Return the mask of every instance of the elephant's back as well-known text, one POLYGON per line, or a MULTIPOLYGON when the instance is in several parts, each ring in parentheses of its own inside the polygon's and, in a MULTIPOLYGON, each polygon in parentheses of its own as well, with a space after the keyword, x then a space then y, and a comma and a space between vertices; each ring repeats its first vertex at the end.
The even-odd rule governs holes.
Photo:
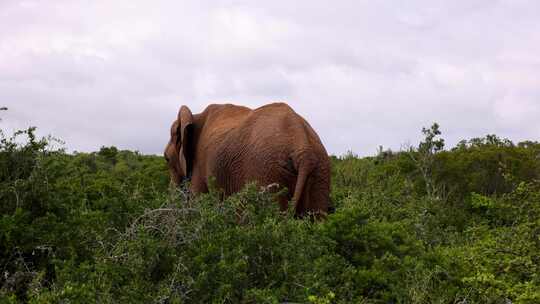
POLYGON ((253 110, 246 107, 230 104, 211 104, 200 114, 205 117, 205 119, 207 128, 211 130, 229 130, 239 126, 244 123, 245 119, 249 117, 253 110))
POLYGON ((272 103, 253 110, 243 122, 240 129, 249 130, 250 135, 249 142, 261 142, 262 145, 268 145, 269 142, 279 146, 286 144, 289 149, 297 151, 302 150, 316 150, 317 152, 326 154, 326 151, 318 135, 308 122, 285 103, 272 103))
POLYGON ((231 138, 237 137, 239 133, 237 130, 241 129, 245 121, 253 110, 246 107, 229 104, 210 104, 204 111, 197 115, 197 119, 204 123, 200 123, 200 133, 198 136, 201 142, 200 144, 203 150, 214 150, 210 146, 217 148, 227 142, 231 138))
POLYGON ((255 164, 263 170, 276 169, 283 175, 282 168, 291 173, 296 173, 302 158, 325 166, 329 162, 327 153, 319 137, 307 121, 285 103, 273 103, 253 110, 242 123, 237 134, 231 133, 230 142, 240 142, 242 146, 243 156, 246 164, 255 164))

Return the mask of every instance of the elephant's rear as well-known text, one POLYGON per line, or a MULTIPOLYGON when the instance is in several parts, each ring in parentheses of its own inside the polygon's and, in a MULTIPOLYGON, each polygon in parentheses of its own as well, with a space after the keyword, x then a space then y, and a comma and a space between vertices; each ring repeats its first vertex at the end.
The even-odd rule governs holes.
POLYGON ((298 161, 298 174, 293 196, 293 200, 296 204, 295 209, 297 215, 303 215, 311 213, 320 216, 328 213, 329 208, 330 180, 331 169, 330 166, 330 161, 323 147, 323 152, 319 149, 310 149, 303 152, 298 161))
MULTIPOLYGON (((330 188, 330 159, 319 137, 309 123, 287 105, 283 103, 273 103, 254 110, 250 119, 246 120, 246 129, 251 130, 248 142, 252 143, 251 147, 257 151, 253 153, 255 159, 250 163, 260 163, 268 170, 274 164, 278 167, 276 172, 282 172, 277 164, 282 164, 286 171, 293 172, 294 179, 289 179, 287 174, 279 174, 279 176, 271 176, 269 181, 276 182, 288 187, 292 191, 291 196, 295 204, 296 215, 300 216, 310 213, 322 215, 328 213, 330 188), (292 169, 287 164, 292 163, 292 169), (259 147, 265 147, 262 151, 259 147)), ((266 172, 260 176, 268 176, 266 172)))
POLYGON ((296 114, 298 122, 302 130, 301 135, 297 136, 293 144, 294 148, 293 157, 298 174, 294 190, 293 199, 296 203, 296 214, 301 216, 310 213, 320 216, 328 213, 330 200, 331 166, 330 159, 319 137, 309 124, 300 116, 296 114))

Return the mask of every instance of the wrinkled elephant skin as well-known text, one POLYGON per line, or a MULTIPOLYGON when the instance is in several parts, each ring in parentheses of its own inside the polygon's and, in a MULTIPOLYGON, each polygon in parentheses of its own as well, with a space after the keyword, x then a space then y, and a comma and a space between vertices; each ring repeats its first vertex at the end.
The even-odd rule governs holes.
POLYGON ((190 191, 195 194, 208 191, 208 179, 214 177, 217 185, 226 196, 241 190, 244 185, 253 181, 262 186, 275 184, 288 189, 287 195, 279 198, 280 208, 285 210, 290 199, 295 205, 295 214, 301 216, 309 212, 322 217, 329 211, 330 171, 330 161, 328 155, 317 134, 308 123, 285 103, 272 103, 253 110, 246 107, 227 104, 209 106, 200 114, 193 114, 188 107, 182 105, 170 131, 170 140, 165 149, 165 155, 168 165, 172 182, 179 186, 186 178, 191 178, 190 191))

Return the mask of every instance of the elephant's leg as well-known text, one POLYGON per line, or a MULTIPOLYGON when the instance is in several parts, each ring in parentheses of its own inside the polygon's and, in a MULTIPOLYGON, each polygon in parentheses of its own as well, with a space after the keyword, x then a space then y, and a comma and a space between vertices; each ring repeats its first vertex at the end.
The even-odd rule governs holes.
POLYGON ((288 207, 288 203, 289 199, 287 194, 282 194, 277 197, 277 201, 280 207, 280 211, 285 212, 287 211, 288 207))
POLYGON ((208 186, 206 178, 200 174, 200 173, 197 169, 193 174, 191 181, 191 185, 190 189, 192 193, 196 194, 201 193, 207 193, 208 191, 208 186))

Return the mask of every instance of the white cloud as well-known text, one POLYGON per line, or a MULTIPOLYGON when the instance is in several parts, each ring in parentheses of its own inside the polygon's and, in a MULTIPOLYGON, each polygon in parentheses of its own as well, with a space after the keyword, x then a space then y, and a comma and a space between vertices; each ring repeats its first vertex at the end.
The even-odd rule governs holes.
POLYGON ((187 103, 195 113, 210 103, 224 101, 253 106, 276 100, 286 100, 316 128, 330 152, 340 154, 351 148, 360 154, 372 154, 379 145, 397 149, 404 143, 419 140, 421 127, 438 120, 449 143, 465 138, 494 133, 516 140, 539 139, 540 125, 536 118, 540 112, 540 22, 538 18, 540 3, 536 1, 412 1, 400 3, 393 1, 276 1, 263 3, 248 1, 126 1, 6 1, 0 2, 0 104, 10 107, 0 124, 13 128, 31 124, 66 140, 68 147, 77 150, 93 150, 102 145, 112 145, 158 154, 167 140, 168 128, 180 105, 187 103))
POLYGON ((540 96, 528 96, 521 94, 514 94, 510 93, 497 100, 494 104, 494 112, 499 119, 501 124, 506 127, 519 129, 524 123, 536 127, 540 126, 537 118, 540 117, 540 96))

